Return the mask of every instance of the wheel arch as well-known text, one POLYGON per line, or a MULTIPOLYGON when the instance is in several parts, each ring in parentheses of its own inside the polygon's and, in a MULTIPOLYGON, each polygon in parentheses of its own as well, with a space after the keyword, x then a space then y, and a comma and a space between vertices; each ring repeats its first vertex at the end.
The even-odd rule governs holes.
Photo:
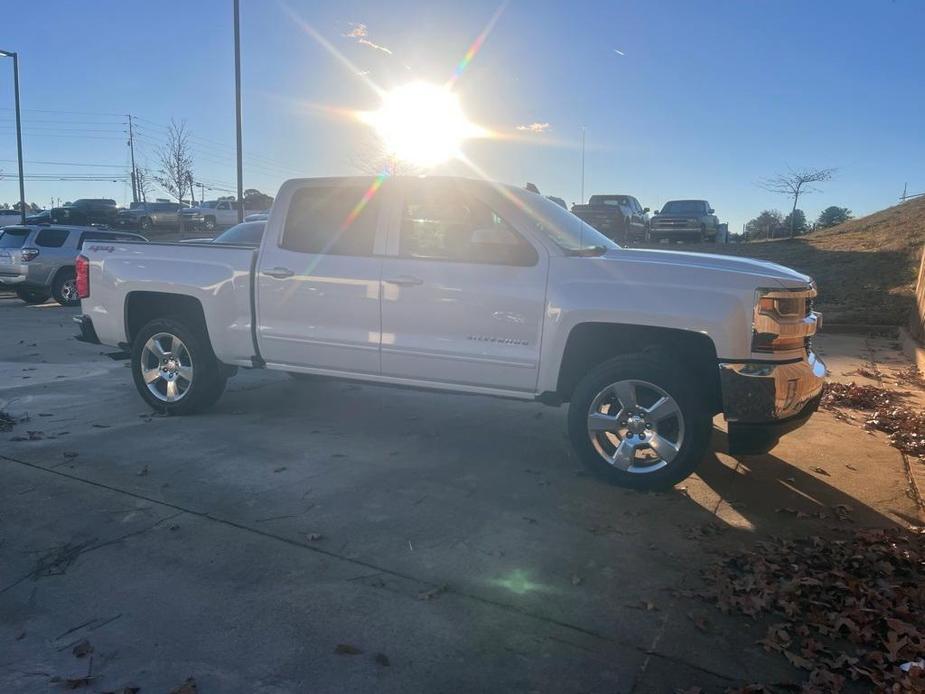
POLYGON ((717 353, 713 339, 702 333, 680 329, 663 327, 595 322, 586 322, 575 325, 569 333, 560 365, 556 388, 557 399, 568 402, 578 382, 588 370, 610 358, 624 354, 645 353, 654 353, 680 364, 684 373, 690 373, 704 394, 711 412, 716 413, 721 411, 722 403, 717 353))
POLYGON ((130 345, 140 329, 151 320, 170 316, 177 316, 187 321, 191 328, 201 328, 203 334, 211 347, 205 315, 201 302, 194 296, 164 292, 140 291, 132 291, 126 295, 124 307, 124 320, 126 340, 130 345))

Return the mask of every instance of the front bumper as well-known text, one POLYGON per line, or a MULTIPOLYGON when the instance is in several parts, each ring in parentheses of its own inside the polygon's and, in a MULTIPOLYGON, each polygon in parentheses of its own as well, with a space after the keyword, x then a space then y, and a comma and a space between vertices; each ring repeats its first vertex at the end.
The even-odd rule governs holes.
POLYGON ((720 362, 720 382, 722 391, 723 409, 728 424, 729 452, 735 454, 764 453, 774 447, 782 435, 801 426, 817 410, 821 396, 827 367, 811 350, 807 350, 804 358, 795 362, 784 363, 750 362, 740 363, 720 362))

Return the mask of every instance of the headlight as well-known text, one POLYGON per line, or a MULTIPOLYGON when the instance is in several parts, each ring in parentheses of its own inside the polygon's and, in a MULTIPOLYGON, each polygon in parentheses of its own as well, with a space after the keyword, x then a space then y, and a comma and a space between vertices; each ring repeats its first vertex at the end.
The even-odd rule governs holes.
POLYGON ((807 346, 809 340, 816 332, 821 320, 821 315, 812 310, 812 301, 817 294, 815 285, 811 284, 808 288, 794 290, 778 289, 757 289, 756 293, 753 322, 752 345, 752 352, 770 353, 800 349, 807 346))

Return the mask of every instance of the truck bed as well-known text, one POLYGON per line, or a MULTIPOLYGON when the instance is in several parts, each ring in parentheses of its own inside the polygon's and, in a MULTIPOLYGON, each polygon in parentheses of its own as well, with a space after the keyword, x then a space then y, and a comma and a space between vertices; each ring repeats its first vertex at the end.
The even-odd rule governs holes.
POLYGON ((252 319, 251 293, 253 266, 257 251, 254 247, 203 243, 158 243, 107 241, 87 244, 80 253, 90 260, 90 295, 82 301, 82 312, 91 318, 100 341, 105 344, 130 343, 125 317, 127 303, 144 296, 157 301, 158 295, 180 295, 190 297, 201 306, 214 351, 222 362, 233 364, 246 364, 255 353, 251 329, 252 319))

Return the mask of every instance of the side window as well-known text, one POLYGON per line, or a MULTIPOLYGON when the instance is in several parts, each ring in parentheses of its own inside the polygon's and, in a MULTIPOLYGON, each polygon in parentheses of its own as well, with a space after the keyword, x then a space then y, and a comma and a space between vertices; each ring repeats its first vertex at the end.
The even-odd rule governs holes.
POLYGON ((402 216, 398 253, 403 257, 486 264, 528 266, 536 264, 538 257, 535 249, 516 232, 513 227, 483 202, 449 185, 423 185, 410 188, 407 193, 402 216))
POLYGON ((87 232, 82 234, 78 246, 78 248, 82 249, 86 243, 94 241, 110 240, 115 237, 111 234, 107 234, 104 232, 87 232))
POLYGON ((366 200, 367 189, 359 187, 306 187, 296 192, 291 201, 280 246, 286 249, 302 253, 359 256, 372 256, 378 222, 379 198, 375 196, 366 200))
POLYGON ((49 248, 57 248, 63 246, 67 239, 70 232, 66 229, 42 229, 37 234, 35 240, 36 245, 49 248))
POLYGON ((230 209, 230 205, 227 201, 222 201, 217 205, 217 209, 222 210, 226 210, 230 209))

